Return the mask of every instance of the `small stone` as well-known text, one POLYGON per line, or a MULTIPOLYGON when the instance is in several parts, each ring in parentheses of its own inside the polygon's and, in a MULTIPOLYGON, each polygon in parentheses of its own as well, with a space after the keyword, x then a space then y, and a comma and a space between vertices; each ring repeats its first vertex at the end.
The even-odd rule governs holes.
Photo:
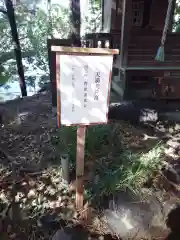
POLYGON ((28 193, 27 197, 30 198, 31 198, 35 197, 36 193, 36 190, 35 189, 31 189, 28 193))

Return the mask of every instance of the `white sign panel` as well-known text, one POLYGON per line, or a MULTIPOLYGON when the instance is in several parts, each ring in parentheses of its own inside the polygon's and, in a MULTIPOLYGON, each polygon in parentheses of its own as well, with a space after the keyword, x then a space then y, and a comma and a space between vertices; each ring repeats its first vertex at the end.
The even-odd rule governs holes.
POLYGON ((77 125, 82 124, 86 125, 90 124, 107 123, 108 102, 109 98, 110 79, 110 74, 112 70, 113 59, 113 55, 100 56, 96 56, 90 55, 86 56, 68 55, 60 55, 60 81, 58 85, 60 93, 60 119, 62 125, 77 125))

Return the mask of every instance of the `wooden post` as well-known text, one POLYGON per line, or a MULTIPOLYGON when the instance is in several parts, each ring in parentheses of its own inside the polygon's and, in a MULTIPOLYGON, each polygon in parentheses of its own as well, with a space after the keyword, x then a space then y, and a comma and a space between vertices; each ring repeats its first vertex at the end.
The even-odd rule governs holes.
MULTIPOLYGON (((83 175, 84 177, 84 156, 85 140, 86 126, 78 126, 77 131, 77 146, 76 165, 76 206, 77 210, 79 210, 83 208, 84 190, 83 175)), ((80 4, 80 0, 71 0, 71 20, 72 28, 71 37, 73 42, 73 46, 81 47, 81 39, 80 35, 81 25, 81 17, 80 4)))
POLYGON ((132 7, 132 0, 123 0, 122 11, 122 20, 121 31, 121 35, 120 54, 120 76, 121 86, 124 93, 125 88, 126 74, 126 69, 128 61, 128 49, 130 38, 130 32, 132 24, 131 25, 132 7))
POLYGON ((79 210, 83 208, 84 188, 84 184, 83 180, 84 174, 84 158, 85 142, 86 126, 78 126, 77 131, 77 147, 76 164, 76 200, 76 204, 77 210, 79 210))

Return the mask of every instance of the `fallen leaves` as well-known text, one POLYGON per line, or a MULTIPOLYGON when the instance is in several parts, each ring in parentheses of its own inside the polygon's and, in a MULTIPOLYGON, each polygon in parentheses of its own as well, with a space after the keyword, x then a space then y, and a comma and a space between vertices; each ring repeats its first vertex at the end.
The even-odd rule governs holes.
MULTIPOLYGON (((78 221, 79 214, 75 209, 74 201, 75 197, 74 192, 76 188, 76 181, 72 181, 70 191, 62 184, 61 177, 60 157, 61 149, 58 144, 61 141, 65 148, 69 147, 64 140, 59 137, 56 126, 56 116, 52 113, 50 95, 39 95, 24 99, 18 104, 8 103, 6 107, 9 113, 8 119, 6 119, 6 123, 0 132, 1 143, 0 156, 0 203, 1 215, 0 228, 4 230, 8 236, 4 236, 0 239, 27 239, 31 240, 42 239, 49 239, 53 234, 52 230, 49 231, 48 226, 63 226, 60 220, 64 219, 65 223, 73 220, 78 221), (13 217, 12 204, 13 200, 18 205, 17 209, 20 214, 21 221, 18 223, 12 221, 13 217), (47 219, 43 223, 42 218, 47 219), (12 190, 14 193, 12 197, 12 190)), ((103 165, 106 165, 107 157, 110 151, 109 147, 111 143, 118 146, 121 140, 123 147, 137 152, 148 151, 150 144, 156 144, 158 136, 153 136, 142 129, 134 127, 122 121, 116 124, 116 128, 112 132, 112 137, 109 139, 100 139, 104 149, 106 161, 103 160, 103 165)), ((88 182, 90 178, 98 184, 100 180, 99 175, 93 172, 94 162, 98 159, 94 155, 96 145, 92 139, 90 145, 93 155, 87 156, 88 160, 86 166, 88 170, 85 175, 84 180, 88 182), (92 173, 90 177, 89 171, 92 173)), ((104 225, 94 216, 95 220, 91 227, 99 231, 103 229, 104 225)), ((158 125, 159 129, 165 134, 167 129, 164 126, 158 125)), ((169 134, 173 134, 174 129, 169 127, 169 134)), ((179 131, 180 127, 176 124, 175 131, 179 131)), ((101 128, 96 128, 96 132, 105 130, 101 128)), ((69 132, 70 141, 72 141, 72 134, 69 132)), ((81 210, 86 213, 89 207, 81 210)), ((91 135, 96 134, 93 131, 91 135)), ((71 144, 71 150, 74 150, 71 144)), ((173 143, 173 146, 178 144, 173 143)))

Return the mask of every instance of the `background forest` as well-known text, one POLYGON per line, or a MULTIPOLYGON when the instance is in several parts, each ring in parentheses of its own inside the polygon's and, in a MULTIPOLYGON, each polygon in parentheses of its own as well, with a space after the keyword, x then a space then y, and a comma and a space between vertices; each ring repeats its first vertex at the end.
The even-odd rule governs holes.
MULTIPOLYGON (((47 50, 47 37, 64 39, 68 38, 71 29, 69 16, 70 10, 68 6, 68 0, 63 2, 65 4, 57 4, 56 1, 41 3, 43 1, 35 1, 33 6, 32 1, 24 0, 14 6, 15 17, 23 59, 23 63, 25 75, 25 79, 28 95, 35 93, 42 86, 49 81, 49 72, 47 50)), ((14 46, 9 22, 7 17, 4 13, 6 8, 3 0, 0 4, 0 96, 1 100, 6 99, 5 92, 11 93, 11 98, 13 98, 20 95, 20 91, 19 87, 15 55, 14 52, 14 46)), ((88 32, 94 32, 100 30, 101 12, 100 1, 94 1, 90 0, 82 16, 82 33, 83 35, 88 32)))

